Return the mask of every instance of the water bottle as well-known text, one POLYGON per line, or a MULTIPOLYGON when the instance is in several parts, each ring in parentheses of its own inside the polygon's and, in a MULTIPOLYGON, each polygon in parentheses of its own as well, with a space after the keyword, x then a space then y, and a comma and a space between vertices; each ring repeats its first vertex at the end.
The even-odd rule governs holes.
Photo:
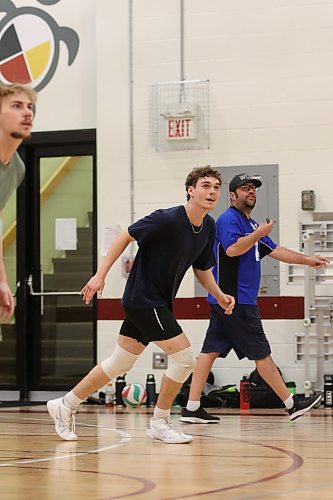
POLYGON ((240 409, 249 409, 250 407, 250 383, 249 376, 245 374, 240 382, 240 409))
POLYGON ((331 408, 333 408, 333 375, 324 375, 324 407, 331 408))
POLYGON ((107 384, 105 392, 105 406, 110 407, 114 406, 114 391, 112 382, 111 381, 107 384))
POLYGON ((147 396, 146 405, 147 407, 151 407, 155 406, 156 402, 156 384, 155 379, 153 374, 148 374, 146 380, 146 388, 147 396))
POLYGON ((125 407, 126 405, 124 403, 122 396, 122 392, 125 386, 126 386, 125 375, 120 375, 122 376, 118 376, 116 380, 116 406, 119 407, 125 407))

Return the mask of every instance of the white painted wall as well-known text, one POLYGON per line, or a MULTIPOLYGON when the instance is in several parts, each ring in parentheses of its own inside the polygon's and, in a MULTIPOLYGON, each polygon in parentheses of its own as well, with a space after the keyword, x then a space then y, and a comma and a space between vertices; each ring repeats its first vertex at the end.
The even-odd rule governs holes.
MULTIPOLYGON (((161 81, 172 81, 180 79, 180 2, 176 0, 133 0, 134 161, 134 185, 135 219, 159 207, 171 206, 185 201, 183 185, 187 172, 194 166, 209 163, 213 165, 279 164, 280 208, 280 244, 298 250, 299 221, 309 222, 312 216, 300 209, 301 190, 315 189, 318 211, 333 211, 333 199, 331 187, 333 183, 333 144, 331 140, 333 129, 333 53, 332 49, 333 5, 330 1, 306 0, 290 1, 258 0, 254 1, 198 0, 185 1, 185 79, 210 79, 210 150, 205 150, 158 153, 151 147, 149 135, 149 85, 161 81)), ((98 88, 99 228, 106 223, 121 223, 124 227, 130 221, 129 200, 128 31, 128 3, 120 0, 100 0, 97 4, 98 88), (101 64, 108 53, 109 66, 101 64)), ((287 380, 295 380, 300 392, 304 379, 303 365, 295 363, 294 334, 303 331, 302 321, 264 321, 275 359, 287 380)), ((238 360, 231 354, 226 361, 218 360, 213 368, 218 384, 237 383, 244 372, 251 371, 252 363, 238 360)), ((119 326, 118 322, 99 322, 98 355, 101 360, 113 347, 119 326)), ((197 354, 200 348, 208 321, 182 321, 197 354)), ((149 348, 128 376, 129 381, 143 382, 151 367, 151 353, 155 348, 149 348)), ((117 267, 111 271, 104 296, 120 297, 124 284, 117 267)), ((287 286, 287 266, 281 264, 281 295, 303 295, 303 286, 287 286)), ((185 279, 178 296, 193 297, 193 277, 190 271, 185 279)), ((162 373, 155 371, 158 382, 162 373)), ((332 294, 331 288, 323 293, 332 294)))
MULTIPOLYGON (((195 166, 209 163, 215 166, 279 164, 280 223, 280 244, 298 250, 299 222, 311 222, 311 213, 302 212, 300 205, 301 190, 315 189, 318 212, 333 211, 333 118, 333 4, 331 0, 232 0, 185 0, 185 79, 210 79, 210 149, 161 153, 151 147, 149 135, 149 85, 161 81, 172 81, 180 79, 180 0, 133 0, 134 172, 134 206, 136 219, 157 208, 179 204, 185 202, 184 181, 187 173, 195 166)), ((40 95, 35 130, 48 130, 97 127, 98 143, 98 230, 100 243, 104 224, 120 224, 124 228, 131 222, 130 203, 129 69, 129 2, 122 0, 64 0, 45 8, 59 23, 73 28, 78 32, 81 42, 78 58, 71 67, 67 67, 66 48, 62 47, 57 73, 51 83, 40 95)), ((302 321, 264 321, 274 356, 286 379, 297 381, 299 391, 303 380, 303 367, 294 362, 294 333, 302 330, 302 321)), ((216 363, 214 371, 218 383, 238 383, 241 375, 252 366, 231 356, 225 361, 216 363)), ((98 360, 106 357, 115 344, 120 322, 103 322, 98 323, 98 360)), ((111 272, 104 293, 104 297, 120 297, 125 283, 118 263, 111 272)), ((208 321, 184 321, 184 326, 198 354, 208 321)), ((147 372, 151 371, 151 347, 127 378, 143 383, 147 372)), ((303 287, 287 285, 286 266, 281 265, 281 295, 303 295, 303 287)), ((178 296, 190 297, 194 294, 193 276, 189 271, 178 296)), ((38 5, 33 0, 15 1, 17 5, 38 5)), ((324 294, 333 294, 332 286, 324 294)), ((155 372, 158 381, 162 373, 155 372)))
MULTIPOLYGON (((304 378, 302 363, 296 362, 295 335, 303 331, 302 320, 264 320, 263 324, 271 346, 273 358, 281 370, 285 381, 296 381, 298 392, 302 391, 304 378)), ((255 367, 254 362, 244 359, 240 361, 232 351, 226 359, 219 358, 215 362, 212 370, 214 374, 216 385, 237 384, 245 373, 250 374, 255 367)), ((144 383, 147 373, 154 373, 157 385, 161 382, 164 370, 152 370, 152 353, 161 351, 155 346, 150 344, 126 376, 126 381, 130 383, 135 382, 144 383)), ((104 359, 106 352, 112 352, 116 344, 119 329, 122 321, 102 321, 99 326, 98 359, 104 359)), ((184 327, 184 332, 189 336, 195 355, 200 353, 204 335, 208 326, 208 320, 181 320, 180 324, 184 327)), ((311 372, 315 377, 315 369, 311 372)))
MULTIPOLYGON (((77 33, 80 39, 80 44, 77 56, 72 65, 68 67, 68 52, 66 44, 61 40, 58 65, 55 73, 49 84, 41 90, 38 97, 36 117, 34 123, 34 131, 46 131, 96 128, 96 122, 96 35, 95 0, 61 0, 57 3, 49 6, 40 4, 37 0, 14 0, 13 2, 17 8, 24 7, 30 7, 44 11, 54 19, 58 26, 71 28, 77 33)), ((2 20, 4 15, 0 14, 2 20)))

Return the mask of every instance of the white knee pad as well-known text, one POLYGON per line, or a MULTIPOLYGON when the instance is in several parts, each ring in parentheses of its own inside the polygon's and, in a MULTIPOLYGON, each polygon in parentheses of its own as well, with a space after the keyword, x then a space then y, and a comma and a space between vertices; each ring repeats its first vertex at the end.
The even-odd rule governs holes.
POLYGON ((138 356, 127 351, 121 347, 117 344, 116 348, 110 357, 101 362, 101 366, 106 375, 110 378, 110 380, 115 378, 120 375, 122 375, 127 372, 131 369, 138 356))
POLYGON ((184 383, 190 375, 194 370, 196 362, 196 358, 192 352, 190 347, 173 354, 168 356, 172 363, 167 369, 165 375, 169 378, 179 383, 184 383))

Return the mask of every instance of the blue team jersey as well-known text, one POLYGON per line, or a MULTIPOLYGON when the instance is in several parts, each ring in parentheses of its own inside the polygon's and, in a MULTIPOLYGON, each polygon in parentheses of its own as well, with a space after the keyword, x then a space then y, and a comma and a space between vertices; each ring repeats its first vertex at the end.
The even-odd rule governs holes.
POLYGON ((172 311, 173 303, 183 277, 190 266, 199 270, 206 270, 212 268, 215 263, 213 248, 215 237, 215 223, 213 218, 207 214, 204 218, 202 227, 195 232, 187 216, 184 205, 157 210, 128 227, 129 234, 136 240, 139 247, 127 282, 121 304, 129 308, 140 309, 168 306, 172 311))
MULTIPOLYGON (((223 292, 234 296, 237 304, 243 304, 256 305, 260 285, 261 273, 261 266, 260 259, 272 252, 278 246, 267 236, 262 238, 250 249, 242 255, 235 257, 229 257, 226 253, 227 249, 241 238, 253 232, 259 226, 255 220, 247 218, 244 213, 232 206, 227 209, 218 219, 216 223, 216 238, 214 246, 214 252, 216 260, 216 264, 213 270, 214 277, 223 292)), ((216 299, 209 294, 208 301, 213 304, 216 304, 216 299)))

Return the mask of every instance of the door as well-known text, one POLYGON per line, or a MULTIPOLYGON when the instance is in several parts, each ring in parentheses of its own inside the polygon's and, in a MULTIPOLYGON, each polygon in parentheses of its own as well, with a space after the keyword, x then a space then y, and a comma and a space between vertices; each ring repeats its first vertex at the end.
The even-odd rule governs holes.
POLYGON ((95 131, 67 131, 63 132, 33 134, 33 139, 25 144, 20 152, 26 164, 26 177, 17 194, 17 236, 16 240, 17 266, 16 321, 11 327, 15 329, 16 347, 16 357, 10 377, 22 400, 46 400, 53 391, 66 391, 78 382, 96 363, 96 301, 87 307, 83 302, 79 292, 96 268, 96 160, 95 131))

